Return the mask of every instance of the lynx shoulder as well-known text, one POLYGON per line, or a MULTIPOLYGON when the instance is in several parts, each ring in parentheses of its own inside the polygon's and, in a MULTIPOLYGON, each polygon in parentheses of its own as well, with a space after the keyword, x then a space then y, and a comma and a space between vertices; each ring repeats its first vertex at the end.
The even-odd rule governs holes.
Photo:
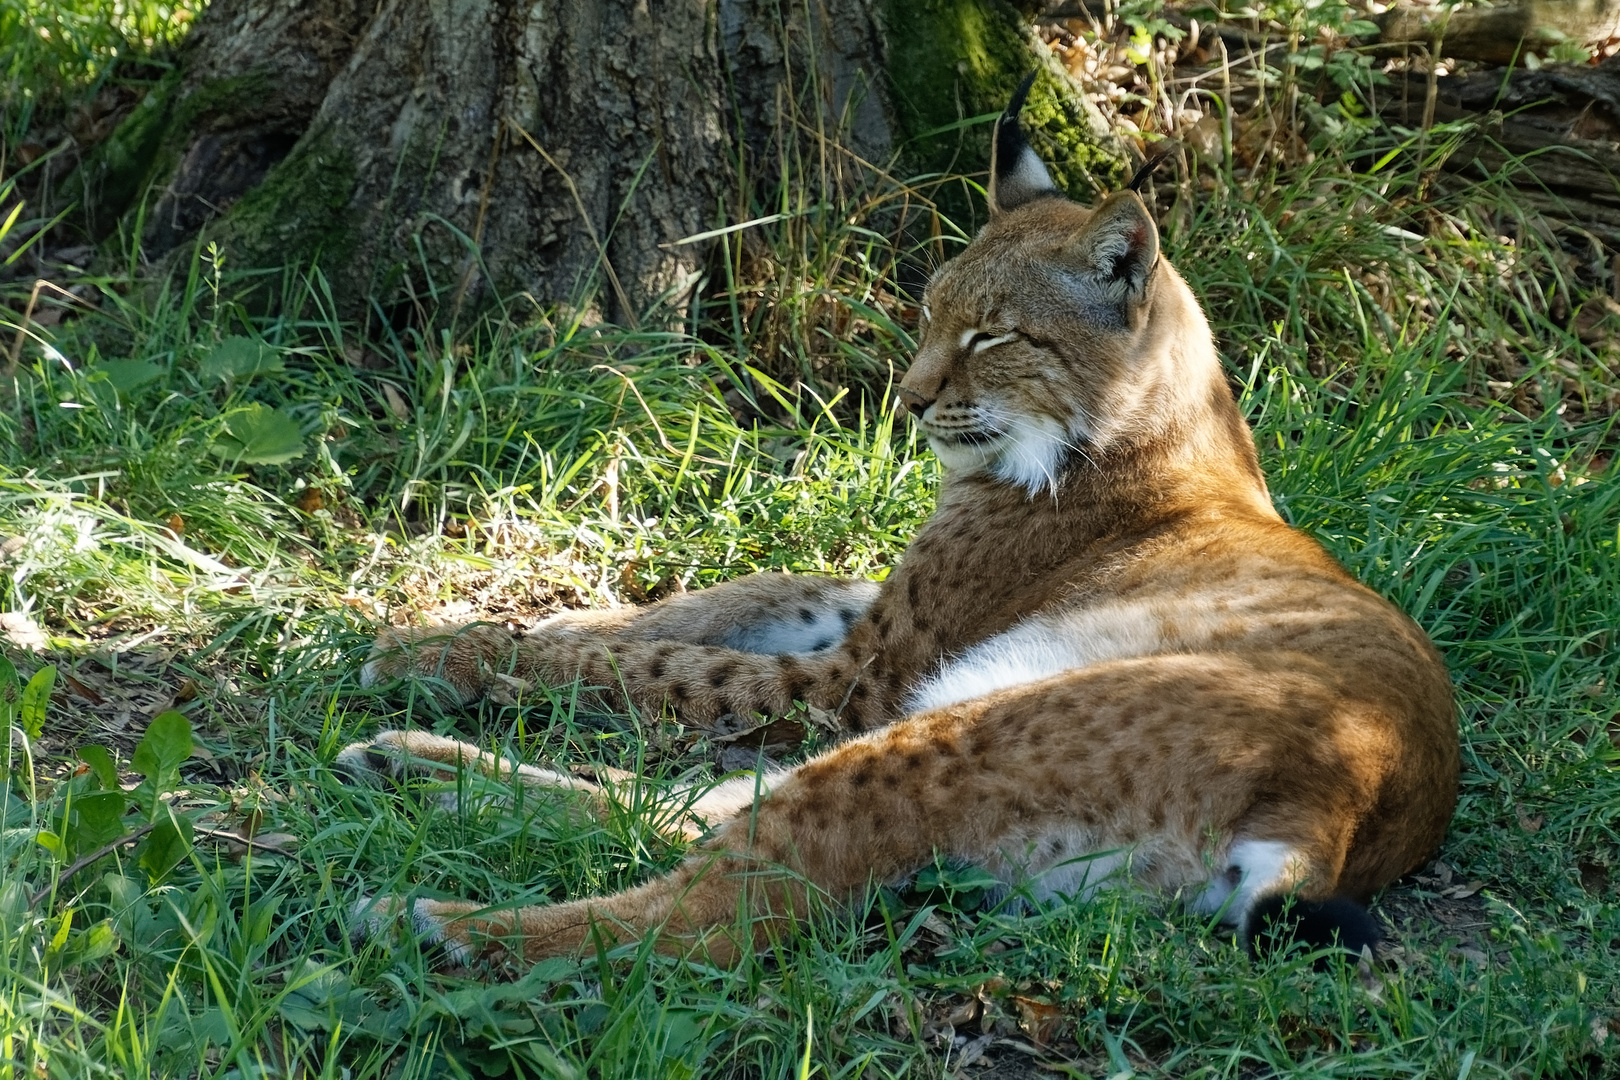
MULTIPOLYGON (((699 841, 676 872, 617 895, 489 913, 478 903, 417 901, 412 923, 463 958, 537 957, 580 950, 594 931, 619 940, 656 933, 662 948, 732 959, 813 907, 907 875, 939 854, 977 862, 1036 900, 1085 898, 1106 880, 1130 878, 1231 923, 1252 946, 1279 932, 1360 949, 1378 935, 1361 902, 1425 858, 1441 840, 1454 806, 1459 754, 1447 669, 1419 627, 1278 517, 1197 300, 1160 251, 1155 224, 1138 195, 1120 191, 1088 209, 1059 196, 1018 129, 1022 92, 996 126, 988 225, 926 288, 919 348, 899 392, 948 472, 935 511, 883 584, 760 574, 645 608, 559 618, 520 638, 490 626, 386 632, 365 676, 433 675, 464 701, 507 683, 585 681, 637 708, 672 709, 688 725, 809 705, 837 718, 846 741, 792 770, 711 789, 673 829, 699 841)), ((460 769, 560 791, 601 813, 614 792, 416 732, 386 732, 343 753, 340 762, 361 775, 460 769)), ((376 930, 405 911, 390 899, 369 902, 358 925, 376 930)))

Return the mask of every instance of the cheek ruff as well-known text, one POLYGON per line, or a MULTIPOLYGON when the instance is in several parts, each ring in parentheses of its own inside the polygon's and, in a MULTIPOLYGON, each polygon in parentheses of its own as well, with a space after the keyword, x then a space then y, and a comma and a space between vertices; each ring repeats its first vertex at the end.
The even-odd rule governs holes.
POLYGON ((1044 489, 1054 489, 1059 471, 1070 451, 1084 455, 1084 424, 1066 424, 1050 416, 1020 414, 1004 407, 970 405, 939 409, 936 404, 923 414, 922 425, 934 452, 949 470, 958 472, 987 471, 999 479, 1025 489, 1032 496, 1044 489))

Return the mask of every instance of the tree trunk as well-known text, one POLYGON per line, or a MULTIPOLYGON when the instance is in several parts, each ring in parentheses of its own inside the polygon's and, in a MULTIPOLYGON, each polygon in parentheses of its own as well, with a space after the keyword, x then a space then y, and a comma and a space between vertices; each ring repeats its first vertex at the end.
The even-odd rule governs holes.
MULTIPOLYGON (((215 0, 201 19, 177 73, 137 108, 79 170, 75 193, 93 235, 138 225, 148 259, 186 250, 198 238, 219 242, 235 267, 319 262, 346 315, 381 313, 394 322, 521 292, 540 305, 580 304, 586 315, 631 323, 661 302, 678 309, 703 271, 705 246, 681 241, 748 212, 746 185, 770 181, 787 142, 825 131, 865 166, 886 166, 899 147, 911 162, 939 163, 938 140, 962 141, 959 131, 908 142, 908 136, 992 109, 1033 61, 1035 43, 1003 0, 814 0, 531 0, 215 0)), ((1111 175, 1117 164, 1096 148, 1099 134, 1084 125, 1061 136, 1082 173, 1111 175)), ((1050 80, 1054 132, 1086 114, 1076 89, 1050 80)), ((958 167, 983 169, 982 153, 958 167)))

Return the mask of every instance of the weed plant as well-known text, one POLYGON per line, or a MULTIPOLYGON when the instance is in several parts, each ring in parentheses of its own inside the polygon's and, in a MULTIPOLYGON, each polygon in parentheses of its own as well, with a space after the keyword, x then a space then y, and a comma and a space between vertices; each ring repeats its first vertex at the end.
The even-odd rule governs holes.
POLYGON ((1373 970, 1296 956, 1252 965, 1226 936, 1165 898, 1120 891, 1034 913, 990 905, 974 871, 943 864, 785 939, 733 972, 656 957, 640 946, 540 965, 513 984, 491 986, 437 974, 416 943, 351 945, 346 912, 361 895, 388 891, 534 903, 618 888, 670 867, 682 853, 653 829, 673 781, 716 775, 739 755, 657 717, 594 713, 573 686, 447 715, 424 687, 383 694, 359 687, 356 667, 378 622, 412 612, 526 620, 558 606, 639 601, 765 568, 881 576, 927 513, 939 472, 887 394, 912 345, 904 275, 958 250, 965 235, 930 208, 930 181, 852 183, 840 201, 739 205, 708 300, 685 330, 636 330, 516 317, 363 336, 333 318, 319 267, 286 267, 277 316, 251 316, 239 297, 265 280, 232 273, 227 252, 198 249, 186 274, 131 299, 103 280, 104 309, 26 341, 0 397, 0 610, 6 617, 0 697, 15 728, 0 845, 0 1057, 35 1076, 1027 1076, 1037 1059, 1059 1076, 1603 1077, 1620 1070, 1620 731, 1615 726, 1620 604, 1620 496, 1613 481, 1612 358, 1568 328, 1584 296, 1533 229, 1511 241, 1512 190, 1498 178, 1449 197, 1433 183, 1452 131, 1407 140, 1340 108, 1316 119, 1310 159, 1251 175, 1212 161, 1164 181, 1166 250, 1207 305, 1281 512, 1425 625, 1452 665, 1464 748, 1463 800, 1439 860, 1378 902, 1395 946, 1373 970), (532 793, 446 803, 430 788, 386 792, 343 784, 329 769, 336 750, 382 725, 452 730, 523 758, 647 772, 632 809, 590 825, 532 793))

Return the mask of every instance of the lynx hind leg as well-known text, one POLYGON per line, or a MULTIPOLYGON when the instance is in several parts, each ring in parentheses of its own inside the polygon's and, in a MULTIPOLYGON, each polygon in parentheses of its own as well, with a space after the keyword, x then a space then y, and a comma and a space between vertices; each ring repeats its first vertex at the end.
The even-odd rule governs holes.
POLYGON ((388 629, 379 634, 361 671, 361 684, 369 688, 412 675, 441 680, 451 704, 466 705, 475 701, 512 669, 517 653, 517 640, 506 628, 486 623, 388 629))
POLYGON ((876 582, 854 579, 762 572, 666 599, 644 609, 618 633, 628 640, 666 640, 708 645, 761 654, 801 654, 827 651, 841 643, 874 602, 881 588, 876 582))

